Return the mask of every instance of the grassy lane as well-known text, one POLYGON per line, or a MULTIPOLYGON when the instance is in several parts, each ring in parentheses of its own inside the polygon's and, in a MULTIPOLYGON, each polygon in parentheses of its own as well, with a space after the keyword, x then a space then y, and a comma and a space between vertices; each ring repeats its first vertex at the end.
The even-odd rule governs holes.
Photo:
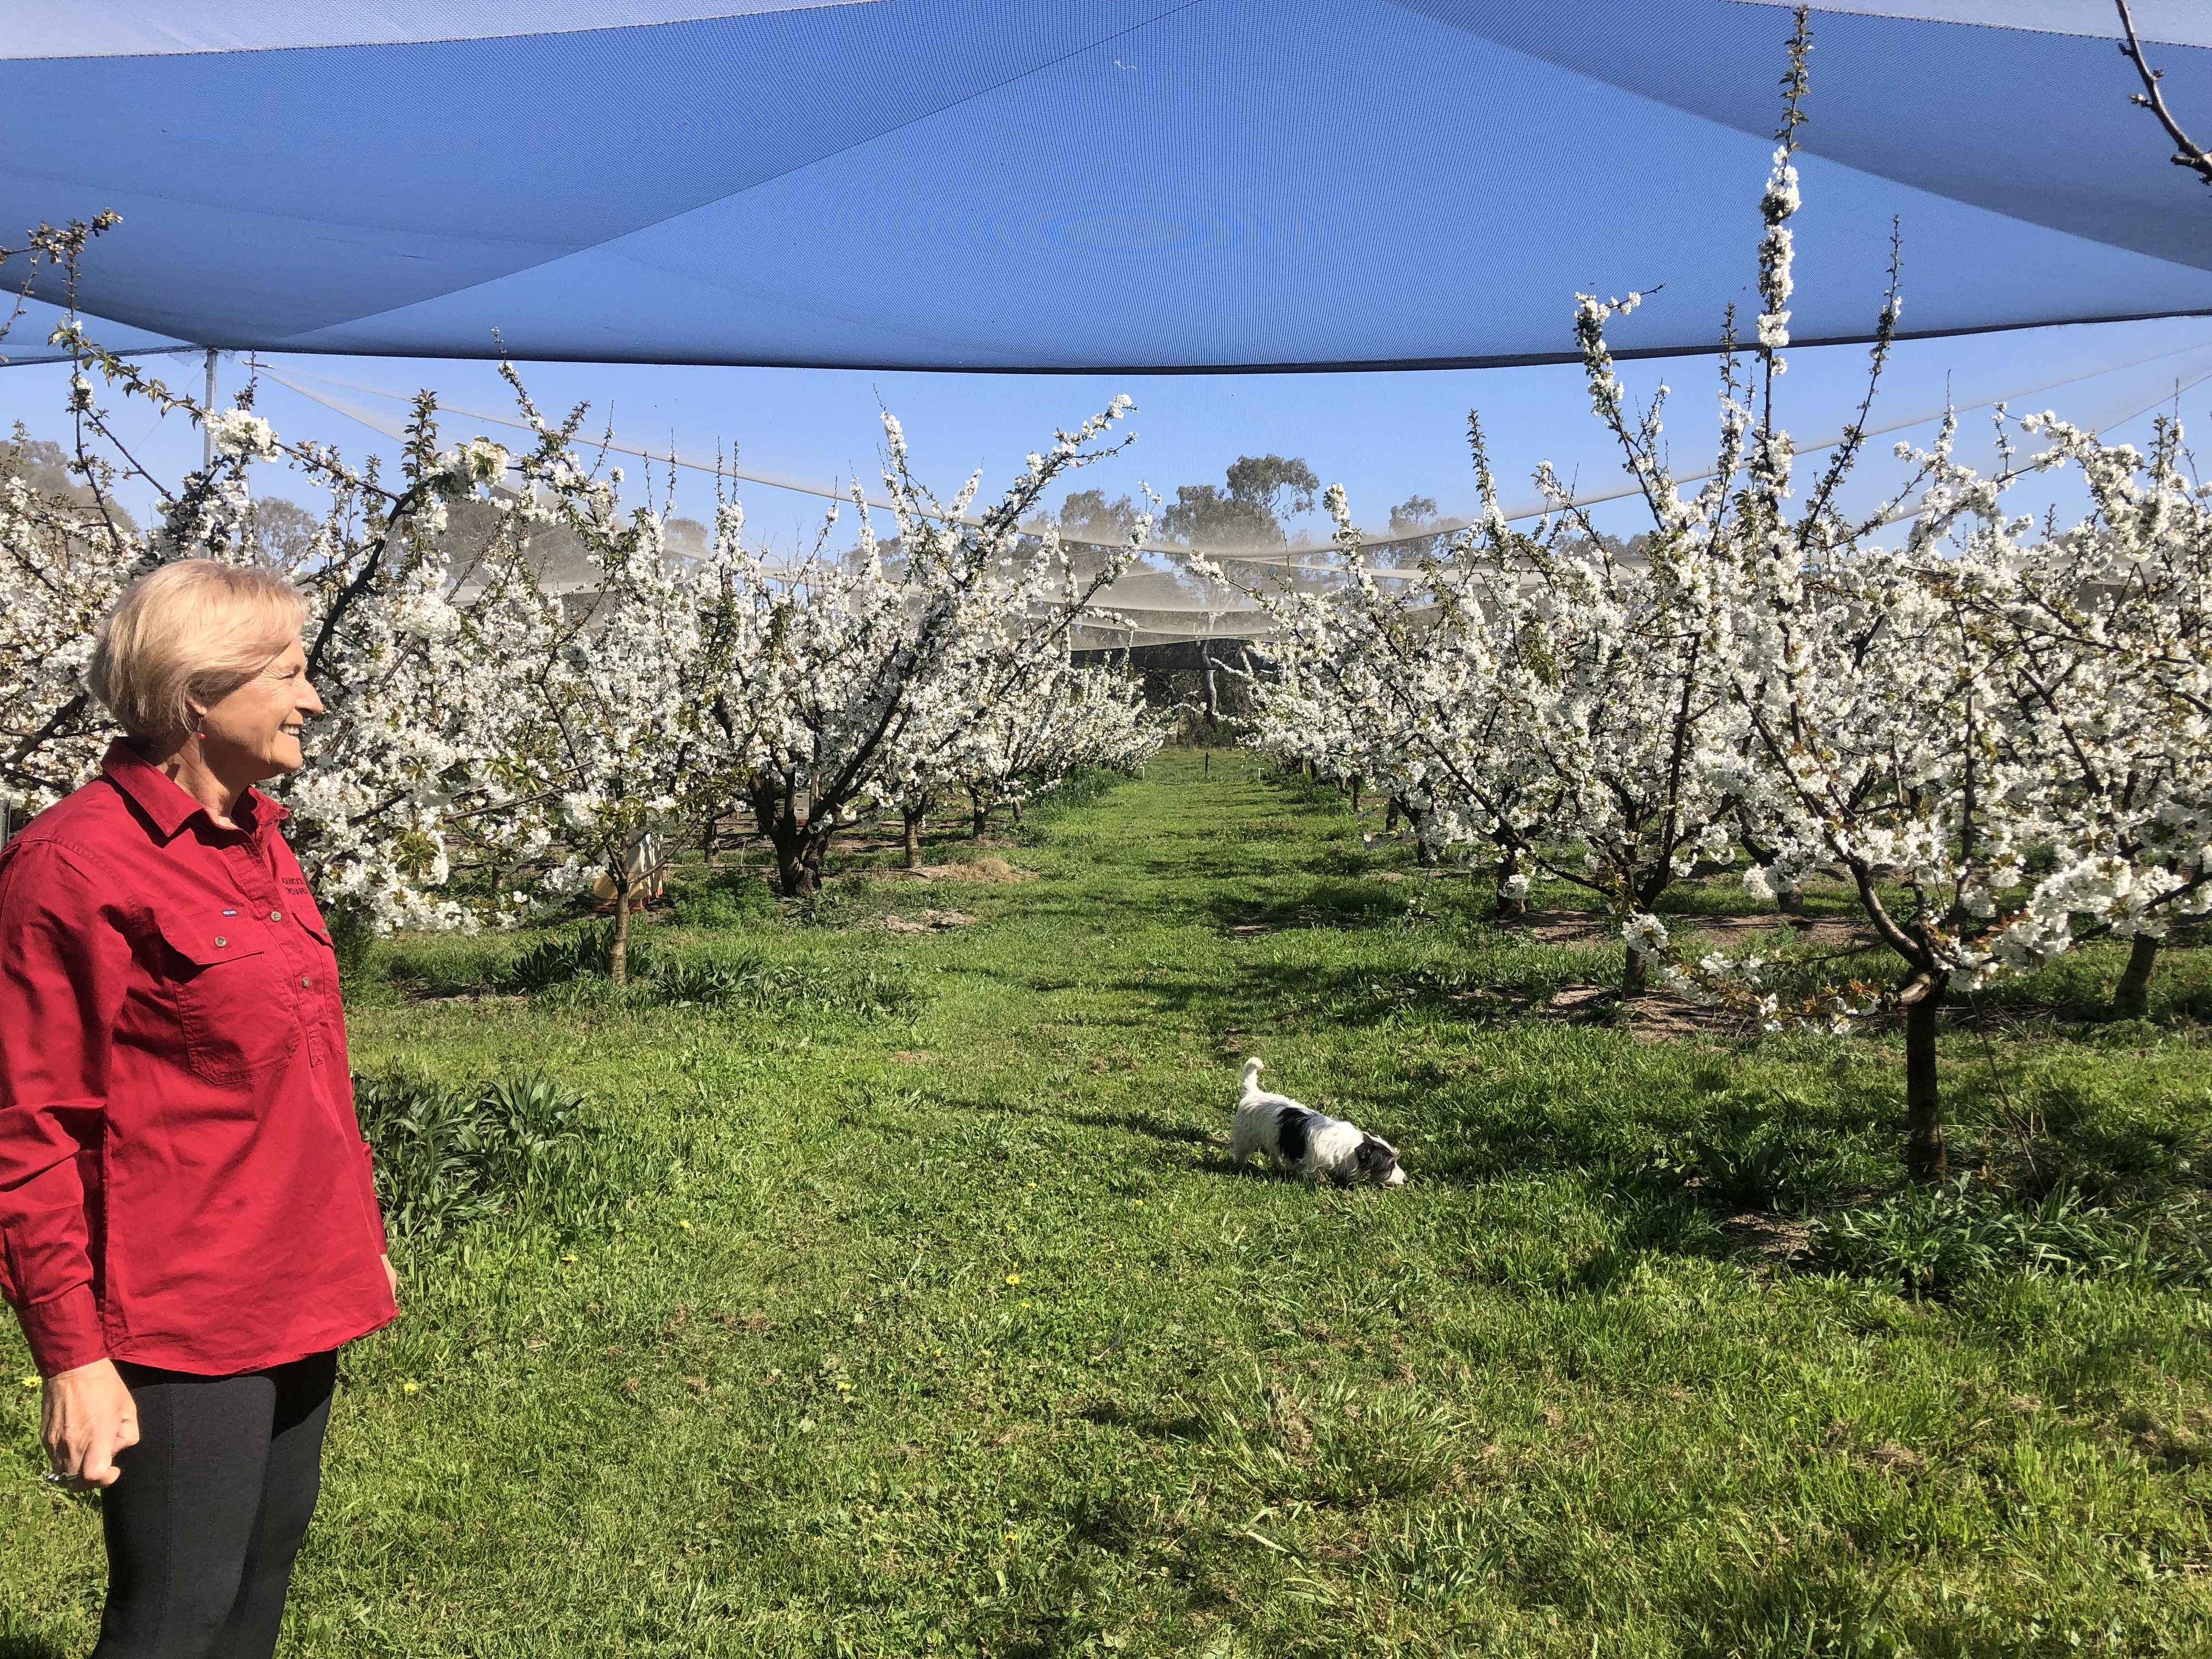
MULTIPOLYGON (((360 1066, 410 1059, 456 1082, 541 1068, 585 1088, 610 1131, 627 1197, 618 1231, 479 1230, 463 1253, 416 1265, 402 1324, 349 1352, 320 1521, 299 1572, 289 1651, 317 1655, 1670 1655, 2200 1653, 2212 1650, 2204 1299, 2143 1275, 1981 1274, 1940 1300, 1780 1266, 1767 1244, 1802 1209, 1892 1179, 1899 1151, 1897 1051, 1877 1042, 1654 1042, 1528 1012, 1556 986, 1610 974, 1619 954, 1533 946, 1480 923, 1464 881, 1409 877, 1402 852, 1367 854, 1335 801, 1170 755, 1139 781, 1037 827, 1018 885, 858 884, 836 926, 753 925, 745 951, 814 970, 899 976, 917 988, 910 1013, 869 1018, 410 997, 365 983, 353 1019, 360 1066), (1267 1057, 1273 1085, 1393 1138, 1413 1176, 1405 1190, 1341 1194, 1230 1172, 1218 1143, 1245 1054, 1267 1057), (956 904, 981 923, 921 936, 864 924, 922 903, 956 904)), ((2152 1036, 2134 1047, 2001 1043, 2008 1106, 2042 1115, 2045 1163, 2185 1189, 2212 1156, 2211 1072, 2193 1041, 2152 1036)), ((82 1653, 98 1599, 97 1511, 37 1488, 33 1392, 9 1385, 0 1419, 0 1659, 82 1653)), ((1978 1048, 1949 1040, 1965 1162, 2005 1146, 1978 1048)), ((730 936, 656 923, 654 948, 712 956, 730 936)))

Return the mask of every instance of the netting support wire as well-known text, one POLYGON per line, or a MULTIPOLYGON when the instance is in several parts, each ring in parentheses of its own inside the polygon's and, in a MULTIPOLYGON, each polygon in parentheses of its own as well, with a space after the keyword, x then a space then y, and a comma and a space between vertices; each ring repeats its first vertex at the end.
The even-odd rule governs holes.
POLYGON ((218 349, 210 347, 204 350, 205 386, 203 421, 204 451, 204 471, 212 471, 215 457, 215 438, 212 418, 216 411, 218 392, 218 349))

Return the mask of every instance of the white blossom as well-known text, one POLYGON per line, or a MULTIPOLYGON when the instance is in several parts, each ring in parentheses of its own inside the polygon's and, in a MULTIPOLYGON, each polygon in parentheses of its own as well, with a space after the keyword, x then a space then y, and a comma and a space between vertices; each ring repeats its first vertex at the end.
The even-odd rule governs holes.
POLYGON ((243 409, 234 409, 209 415, 204 422, 218 455, 241 460, 274 460, 280 453, 275 434, 268 421, 243 409))

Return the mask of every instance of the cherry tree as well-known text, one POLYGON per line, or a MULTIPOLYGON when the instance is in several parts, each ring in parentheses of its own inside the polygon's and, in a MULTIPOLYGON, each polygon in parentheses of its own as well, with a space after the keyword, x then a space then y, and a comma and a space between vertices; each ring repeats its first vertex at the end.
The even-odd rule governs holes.
POLYGON ((1056 526, 1047 524, 1036 545, 1022 554, 1050 578, 1054 596, 1042 605, 1004 605, 976 632, 962 672, 969 682, 968 695, 946 700, 964 716, 945 731, 929 734, 927 755, 909 740, 906 758, 921 776, 963 791, 970 802, 972 833, 982 836, 995 806, 1010 805, 1018 823, 1024 802, 1057 786, 1069 772, 1087 766, 1132 771, 1164 742, 1165 725, 1146 715, 1140 683, 1125 667, 1078 665, 1067 623, 1097 590, 1064 555, 1056 526))
POLYGON ((581 405, 557 427, 540 413, 511 368, 504 368, 538 444, 515 459, 514 555, 492 577, 508 585, 497 611, 488 611, 476 660, 496 671, 512 701, 505 744, 487 769, 514 806, 504 832, 538 818, 531 845, 556 844, 568 854, 545 878, 553 891, 578 890, 604 874, 615 891, 609 977, 617 986, 626 983, 633 902, 640 880, 633 849, 684 813, 695 792, 709 786, 715 738, 706 708, 714 665, 704 628, 721 586, 717 562, 685 562, 671 553, 664 513, 620 505, 621 469, 599 478, 580 466, 574 449, 581 405), (563 532, 583 550, 592 576, 582 592, 565 592, 544 579, 544 561, 532 556, 532 531, 563 532))
MULTIPOLYGON (((1756 335, 1749 377, 1740 378, 1732 337, 1723 349, 1720 457, 1695 504, 1683 503, 1665 475, 1654 417, 1632 426, 1612 394, 1602 328, 1617 309, 1584 301, 1578 324, 1598 410, 1619 441, 1661 537, 1692 538, 1703 546, 1701 600, 1715 625, 1708 672, 1741 715, 1744 754, 1762 787, 1761 833, 1774 854, 1754 885, 1828 868, 1852 882, 1875 933, 1903 962, 1904 977, 1886 1000, 1905 1011, 1908 1167, 1927 1179, 1945 1167, 1934 1056, 1937 1012, 1953 972, 1990 959, 1974 943, 2003 926, 1992 895, 2015 881, 2033 825, 2022 811, 2035 794, 2017 751, 1993 752, 1992 673, 2001 650, 1962 599, 2002 588, 2007 571, 1990 541, 1994 493, 1938 476, 1906 547, 1891 551, 1870 544, 1896 501, 1856 522, 1837 506, 1838 490, 1863 449, 1864 420, 1893 337, 1899 307, 1895 266, 1876 329, 1866 403, 1802 506, 1792 507, 1794 447, 1775 418, 1775 385, 1785 371, 1794 250, 1790 222, 1801 202, 1795 158, 1810 35, 1800 10, 1772 170, 1762 197, 1756 335), (1985 533, 1946 547, 1946 532, 1968 520, 1985 533)), ((1778 997, 1759 990, 1759 964, 1711 955, 1686 963, 1658 917, 1645 912, 1625 929, 1633 953, 1660 964, 1670 985, 1694 995, 1741 995, 1768 1024, 1781 1023, 1778 997)), ((1875 1006, 1870 988, 1851 985, 1790 1012, 1839 1024, 1875 1006)), ((1924 459, 1909 489, 1944 472, 1950 427, 1942 453, 1924 459)))
POLYGON ((0 790, 33 811, 65 793, 95 767, 106 738, 106 723, 82 684, 95 629, 126 585, 149 564, 144 540, 120 510, 101 511, 101 496, 112 484, 112 474, 95 462, 88 483, 73 479, 21 432, 0 456, 0 656, 10 671, 0 681, 0 790))
MULTIPOLYGON (((1338 763, 1423 805, 1420 834, 1433 845, 1484 840, 1498 848, 1500 900, 1514 908, 1535 870, 1586 888, 1626 922, 1705 858, 1732 859, 1735 828, 1747 794, 1738 716, 1712 665, 1725 616, 1711 604, 1706 575, 1714 494, 1685 505, 1655 465, 1643 482, 1670 514, 1669 535, 1652 538, 1644 561, 1632 561, 1578 514, 1548 471, 1539 474, 1557 509, 1531 532, 1512 532, 1499 516, 1476 427, 1474 437, 1486 509, 1481 528, 1457 538, 1395 592, 1364 569, 1341 490, 1329 495, 1346 559, 1346 584, 1340 594, 1266 597, 1287 640, 1285 693, 1271 694, 1270 731, 1302 699, 1318 738, 1344 732, 1338 763)), ((1601 404, 1626 428, 1593 301, 1583 302, 1587 354, 1601 404)), ((1626 959, 1624 993, 1644 991, 1644 960, 1634 951, 1626 959)), ((1649 448, 1658 428, 1649 416, 1631 435, 1649 448)))
POLYGON ((2131 956, 2113 994, 2115 1012, 2137 1018, 2146 1012, 2151 975, 2173 921, 2212 907, 2212 515, 2204 490, 2180 468, 2185 451, 2179 423, 2160 417, 2148 453, 2115 446, 2045 413, 2021 420, 2022 434, 2045 446, 2027 464, 2039 468, 2066 462, 2079 465, 2094 504, 2087 519, 2008 556, 2012 580, 1983 623, 2012 641, 2004 684, 2026 749, 2041 758, 2052 847, 2069 876, 2043 896, 2043 908, 2081 904, 2085 890, 2098 896, 2075 927, 2130 938, 2131 956))
POLYGON ((738 518, 726 508, 717 523, 721 597, 708 630, 720 678, 708 698, 728 765, 744 779, 756 823, 775 848, 781 890, 791 897, 818 890, 827 846, 838 828, 923 786, 913 759, 927 745, 947 743, 1033 682, 1035 653, 1062 649, 1072 623, 1124 567, 1150 528, 1140 520, 1124 552, 1108 559, 1087 584, 1071 581, 1062 560, 1023 555, 1021 524, 1060 474, 1119 451, 1105 436, 1131 405, 1121 398, 1036 454, 994 506, 970 519, 980 473, 949 502, 941 502, 915 478, 902 430, 887 413, 885 483, 898 537, 889 545, 876 539, 862 505, 857 547, 848 558, 828 550, 829 528, 795 567, 779 567, 743 544, 738 518))
MULTIPOLYGON (((2102 932, 2156 935, 2166 914, 2203 906, 2202 639, 2193 572, 2195 501, 2165 457, 2138 483, 2139 459, 2040 421, 2058 441, 2024 460, 2002 447, 1997 472, 1984 477, 1955 459, 1954 421, 1926 452, 1899 447, 1912 470, 1898 494, 1856 520, 1838 507, 1839 486, 1855 463, 1899 311, 1895 271, 1878 322, 1865 403, 1802 504, 1794 504, 1791 444, 1773 419, 1773 382, 1784 371, 1797 180, 1792 162, 1808 35, 1800 13, 1785 121, 1765 199, 1755 370, 1741 397, 1732 368, 1724 374, 1723 462, 1714 478, 1732 487, 1709 568, 1725 688, 1741 714, 1777 875, 1829 871, 1850 884, 1870 929, 1899 966, 1894 984, 1828 986, 1789 1006, 1763 985, 1759 964, 1711 954, 1689 963, 1654 915, 1632 919, 1629 940, 1683 991, 1740 999, 1771 1026, 1797 1019, 1841 1028, 1874 1012, 1901 1012, 1905 1024, 1907 1167, 1917 1180, 1941 1178, 1948 1164, 1936 1058, 1941 1008, 1948 997, 2044 964, 2080 939, 2102 932), (2071 456, 2095 477, 2100 522, 2038 543, 2033 518, 2004 512, 2007 489, 2071 456), (1912 523, 1900 546, 1881 545, 1882 527, 1903 515, 1912 523)), ((1622 434, 1633 466, 1651 467, 1651 451, 1622 434)))
POLYGON ((1418 580, 1387 582, 1370 569, 1339 490, 1328 497, 1343 556, 1343 581, 1331 591, 1274 592, 1261 599, 1278 624, 1268 647, 1272 672, 1255 684, 1255 745, 1346 781, 1362 780, 1410 816, 1423 863, 1452 843, 1487 839, 1499 851, 1498 898, 1501 915, 1518 914, 1529 881, 1522 860, 1532 843, 1531 767, 1528 752, 1511 735, 1512 696, 1499 665, 1513 649, 1510 624, 1466 588, 1465 572, 1428 562, 1418 580))
POLYGON ((1018 823, 1024 804, 1057 787, 1069 774, 1085 768, 1133 772, 1164 741, 1165 724, 1146 712, 1140 682, 1126 670, 1109 666, 1078 667, 1065 649, 1064 636, 1057 657, 1013 694, 993 698, 960 734, 946 757, 948 767, 973 803, 975 832, 981 835, 994 805, 1010 804, 1018 823))

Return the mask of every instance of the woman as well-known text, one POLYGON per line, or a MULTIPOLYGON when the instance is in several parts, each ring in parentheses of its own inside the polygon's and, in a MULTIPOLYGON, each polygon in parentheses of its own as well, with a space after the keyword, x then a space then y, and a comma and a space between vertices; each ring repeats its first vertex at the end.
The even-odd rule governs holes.
POLYGON ((292 1563, 313 1513, 338 1347, 394 1317, 396 1285, 351 1094, 334 951, 280 825, 286 811, 252 786, 301 767, 301 728, 323 708, 307 676, 301 596, 268 572, 191 560, 167 565, 132 585, 101 627, 86 683, 123 728, 95 779, 27 823, 0 854, 0 1282, 45 1379, 43 1433, 55 1483, 100 1490, 111 1581, 95 1659, 269 1656, 277 1638, 292 1563))

